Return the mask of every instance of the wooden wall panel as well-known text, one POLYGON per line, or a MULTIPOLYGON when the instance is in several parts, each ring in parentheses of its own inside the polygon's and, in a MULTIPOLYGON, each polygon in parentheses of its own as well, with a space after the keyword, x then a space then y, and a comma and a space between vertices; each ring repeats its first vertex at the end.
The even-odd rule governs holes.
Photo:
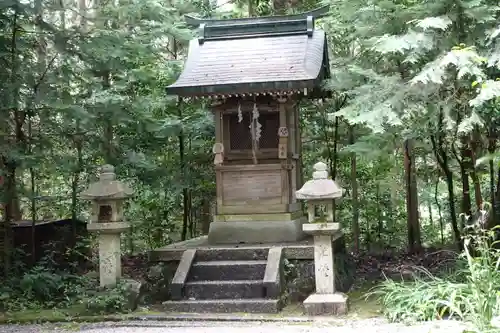
POLYGON ((260 200, 264 204, 282 204, 282 181, 281 170, 276 170, 256 170, 234 171, 223 171, 221 176, 222 182, 222 201, 223 205, 237 205, 254 204, 260 200))

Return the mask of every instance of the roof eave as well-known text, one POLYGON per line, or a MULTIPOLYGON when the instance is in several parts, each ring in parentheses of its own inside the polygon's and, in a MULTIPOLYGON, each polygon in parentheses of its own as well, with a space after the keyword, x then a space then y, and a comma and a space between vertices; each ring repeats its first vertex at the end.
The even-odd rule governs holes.
POLYGON ((313 89, 320 85, 320 76, 319 78, 307 80, 287 81, 265 82, 239 83, 219 85, 201 86, 178 86, 172 85, 166 88, 167 94, 188 97, 193 96, 214 95, 229 94, 227 95, 244 94, 256 94, 268 92, 284 92, 301 90, 306 89, 313 89))

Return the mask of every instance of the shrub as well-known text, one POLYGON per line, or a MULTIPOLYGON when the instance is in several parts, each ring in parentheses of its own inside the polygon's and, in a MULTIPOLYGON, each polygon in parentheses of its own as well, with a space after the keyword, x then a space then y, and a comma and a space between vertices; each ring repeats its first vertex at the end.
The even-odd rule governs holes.
POLYGON ((93 295, 84 301, 85 307, 89 314, 99 314, 122 313, 128 312, 129 306, 127 296, 127 292, 126 288, 124 284, 118 284, 115 288, 107 289, 93 295))
POLYGON ((65 307, 72 305, 83 299, 86 290, 92 287, 92 281, 86 277, 52 270, 37 266, 18 277, 16 276, 9 277, 0 288, 0 310, 7 311, 16 311, 30 309, 65 307))

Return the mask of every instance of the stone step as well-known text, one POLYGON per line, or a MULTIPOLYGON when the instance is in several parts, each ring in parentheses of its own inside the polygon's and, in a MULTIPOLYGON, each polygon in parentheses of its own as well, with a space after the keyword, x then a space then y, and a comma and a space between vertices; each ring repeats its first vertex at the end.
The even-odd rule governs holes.
POLYGON ((230 260, 266 260, 269 252, 269 248, 214 248, 212 249, 201 249, 197 250, 196 255, 196 260, 203 261, 209 261, 216 260, 221 261, 230 260))
POLYGON ((239 261, 233 260, 231 261, 199 261, 192 264, 188 276, 188 281, 216 281, 239 280, 262 280, 264 276, 266 265, 266 260, 251 260, 239 261))
POLYGON ((261 280, 229 280, 227 281, 197 281, 187 282, 185 285, 185 289, 186 297, 189 299, 193 298, 197 300, 200 299, 252 299, 265 297, 265 291, 263 283, 261 280))
POLYGON ((200 313, 233 313, 237 312, 242 313, 278 313, 280 309, 279 301, 275 299, 217 299, 213 300, 193 300, 171 301, 167 301, 163 303, 163 310, 166 312, 177 312, 200 313))

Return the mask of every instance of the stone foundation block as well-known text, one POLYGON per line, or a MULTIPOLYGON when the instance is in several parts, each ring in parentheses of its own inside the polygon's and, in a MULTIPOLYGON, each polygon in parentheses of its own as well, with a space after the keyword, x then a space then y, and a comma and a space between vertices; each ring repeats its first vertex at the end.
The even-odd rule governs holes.
POLYGON ((347 314, 348 308, 348 298, 346 294, 340 293, 334 293, 332 294, 313 294, 308 297, 303 303, 306 314, 310 316, 327 315, 343 315, 347 314))
POLYGON ((208 244, 231 244, 248 243, 252 244, 293 242, 298 241, 304 238, 304 234, 301 227, 306 220, 305 217, 289 221, 242 221, 220 222, 211 222, 208 237, 208 244))

